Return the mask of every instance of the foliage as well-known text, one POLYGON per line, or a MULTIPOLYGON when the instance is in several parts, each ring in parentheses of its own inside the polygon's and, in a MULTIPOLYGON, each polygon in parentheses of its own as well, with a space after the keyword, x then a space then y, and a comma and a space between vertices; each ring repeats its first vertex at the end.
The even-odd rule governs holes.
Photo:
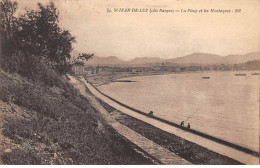
POLYGON ((35 55, 43 57, 43 58, 47 65, 54 69, 60 73, 67 72, 69 68, 68 69, 69 64, 68 64, 70 57, 70 53, 72 50, 72 43, 75 42, 75 38, 72 36, 68 30, 63 30, 58 26, 59 18, 57 10, 55 7, 54 3, 51 3, 45 7, 39 3, 38 6, 39 10, 35 11, 36 10, 29 11, 25 14, 20 17, 18 21, 19 23, 19 30, 17 34, 18 41, 22 42, 20 43, 21 47, 26 54, 31 55, 35 55))
MULTIPOLYGON (((60 74, 64 74, 69 72, 75 62, 71 62, 71 52, 73 49, 72 45, 75 41, 75 37, 70 34, 70 31, 62 29, 59 25, 59 13, 53 2, 48 5, 44 6, 40 3, 38 3, 38 10, 31 10, 22 15, 17 18, 14 15, 19 3, 8 0, 3 0, 1 3, 1 50, 2 50, 1 65, 5 71, 23 73, 21 74, 33 73, 31 66, 38 66, 37 62, 41 61, 50 68, 53 69, 60 74)), ((87 60, 94 55, 82 53, 78 57, 76 62, 82 62, 82 60, 87 60)))
POLYGON ((1 40, 5 40, 4 41, 11 39, 17 27, 16 26, 16 22, 17 20, 14 16, 15 11, 17 10, 18 4, 17 2, 12 2, 9 0, 3 0, 1 3, 1 26, 1 40))
POLYGON ((84 61, 86 61, 93 58, 94 54, 92 53, 93 54, 79 53, 78 57, 76 58, 72 61, 73 63, 71 64, 76 65, 82 65, 83 66, 84 65, 84 61))
POLYGON ((12 65, 12 62, 16 62, 18 61, 16 57, 14 56, 16 51, 16 50, 13 49, 15 42, 13 38, 14 34, 17 30, 17 18, 14 17, 14 14, 17 9, 18 4, 16 3, 18 2, 12 2, 9 0, 3 0, 5 1, 1 1, 0 6, 1 4, 0 15, 1 21, 0 28, 1 46, 0 44, 1 50, 1 58, 0 56, 1 67, 3 67, 6 71, 8 68, 12 70, 16 67, 12 65))

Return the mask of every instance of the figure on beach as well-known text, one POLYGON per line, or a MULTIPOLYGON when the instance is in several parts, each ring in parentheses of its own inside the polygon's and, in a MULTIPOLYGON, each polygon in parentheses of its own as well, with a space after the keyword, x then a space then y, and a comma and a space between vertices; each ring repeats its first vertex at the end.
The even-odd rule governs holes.
POLYGON ((149 117, 153 117, 153 111, 150 111, 148 114, 149 117))
POLYGON ((187 128, 190 129, 190 123, 188 123, 187 128))
POLYGON ((184 121, 182 121, 180 125, 183 127, 184 125, 184 121))

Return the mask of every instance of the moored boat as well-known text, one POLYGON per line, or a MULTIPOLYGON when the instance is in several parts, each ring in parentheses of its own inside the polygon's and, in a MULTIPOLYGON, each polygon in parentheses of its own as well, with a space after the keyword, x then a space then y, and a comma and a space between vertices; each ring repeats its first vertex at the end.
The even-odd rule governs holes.
POLYGON ((238 73, 240 74, 235 74, 235 76, 246 76, 246 73, 238 73))

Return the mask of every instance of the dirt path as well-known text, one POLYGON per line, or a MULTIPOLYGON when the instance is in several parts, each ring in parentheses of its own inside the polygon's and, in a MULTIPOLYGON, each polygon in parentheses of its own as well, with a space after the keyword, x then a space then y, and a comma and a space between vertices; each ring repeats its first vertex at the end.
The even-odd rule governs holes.
POLYGON ((95 98, 95 97, 86 93, 85 89, 86 89, 84 84, 73 77, 70 76, 71 82, 80 92, 83 95, 90 101, 94 108, 101 112, 101 113, 112 127, 119 133, 139 147, 143 150, 159 160, 164 164, 171 165, 187 165, 191 164, 191 163, 173 153, 157 144, 150 140, 142 136, 134 131, 123 125, 119 123, 113 118, 109 115, 109 114, 95 98))
POLYGON ((137 113, 127 108, 126 108, 111 100, 106 97, 98 92, 93 86, 88 83, 83 79, 83 80, 85 84, 91 92, 93 94, 100 99, 115 108, 124 113, 140 120, 148 123, 154 126, 172 134, 174 134, 187 140, 207 148, 218 153, 229 157, 239 161, 245 164, 259 164, 259 158, 255 156, 250 155, 232 148, 215 142, 201 137, 182 130, 161 122, 137 113))

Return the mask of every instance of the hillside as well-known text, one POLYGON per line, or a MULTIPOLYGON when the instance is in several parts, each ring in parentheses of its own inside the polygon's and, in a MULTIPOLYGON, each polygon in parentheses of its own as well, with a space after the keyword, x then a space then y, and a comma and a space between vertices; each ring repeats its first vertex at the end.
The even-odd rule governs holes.
POLYGON ((220 56, 211 54, 201 53, 195 53, 182 57, 176 58, 167 60, 168 62, 180 64, 219 64, 223 62, 223 58, 220 56))
POLYGON ((260 52, 252 52, 254 53, 250 53, 243 55, 235 55, 221 56, 213 54, 203 53, 195 53, 191 54, 181 57, 169 59, 165 59, 154 57, 153 58, 147 57, 135 58, 131 60, 127 61, 124 61, 114 56, 108 57, 100 57, 96 56, 91 60, 88 61, 84 64, 93 66, 102 65, 107 65, 128 66, 138 66, 136 65, 142 66, 157 65, 162 63, 181 64, 191 64, 204 65, 231 64, 235 64, 246 63, 246 62, 260 59, 260 52))
POLYGON ((142 58, 135 58, 129 61, 127 61, 127 64, 136 64, 134 65, 142 64, 146 64, 157 63, 161 63, 165 61, 165 59, 158 58, 154 57, 155 58, 144 57, 140 57, 142 58))
POLYGON ((100 113, 93 108, 86 98, 80 95, 78 91, 68 82, 66 78, 48 74, 45 80, 48 84, 42 82, 38 80, 36 81, 30 80, 17 74, 10 74, 5 72, 0 69, 0 129, 0 152, 1 156, 0 163, 3 164, 153 164, 150 160, 145 158, 140 154, 136 152, 136 146, 125 139, 109 126, 106 121, 102 118, 100 113))
MULTIPOLYGON (((77 89, 71 84, 67 74, 72 72, 72 68, 76 65, 82 65, 83 62, 91 58, 94 54, 81 53, 73 52, 73 45, 76 41, 76 39, 67 28, 61 28, 59 22, 62 18, 59 15, 60 13, 54 2, 44 3, 38 2, 34 9, 26 9, 32 4, 27 4, 23 13, 23 6, 18 13, 19 6, 17 1, 7 0, 3 0, 0 5, 1 15, 1 24, 0 28, 1 36, 0 69, 0 158, 0 164, 14 165, 37 164, 37 165, 56 164, 153 164, 153 162, 135 145, 116 132, 107 122, 103 117, 99 111, 94 108, 87 98, 81 95, 77 89)), ((106 58, 106 62, 116 62, 116 58, 106 58)), ((86 90, 87 94, 91 94, 86 90)))
POLYGON ((249 61, 244 64, 243 63, 243 68, 246 70, 260 70, 260 58, 259 60, 251 61, 249 61))
POLYGON ((91 65, 113 65, 120 64, 124 64, 126 63, 122 60, 114 56, 107 57, 103 57, 95 56, 94 57, 86 62, 86 64, 91 65))
POLYGON ((228 64, 235 64, 244 63, 249 61, 258 60, 260 59, 260 52, 252 52, 254 53, 250 53, 243 55, 229 55, 225 57, 224 58, 224 62, 228 64))
POLYGON ((182 57, 171 59, 168 60, 169 62, 181 64, 200 64, 204 65, 223 64, 235 64, 246 63, 246 62, 260 59, 260 52, 252 52, 254 53, 250 53, 243 55, 235 55, 221 56, 212 54, 202 53, 195 53, 182 57))

